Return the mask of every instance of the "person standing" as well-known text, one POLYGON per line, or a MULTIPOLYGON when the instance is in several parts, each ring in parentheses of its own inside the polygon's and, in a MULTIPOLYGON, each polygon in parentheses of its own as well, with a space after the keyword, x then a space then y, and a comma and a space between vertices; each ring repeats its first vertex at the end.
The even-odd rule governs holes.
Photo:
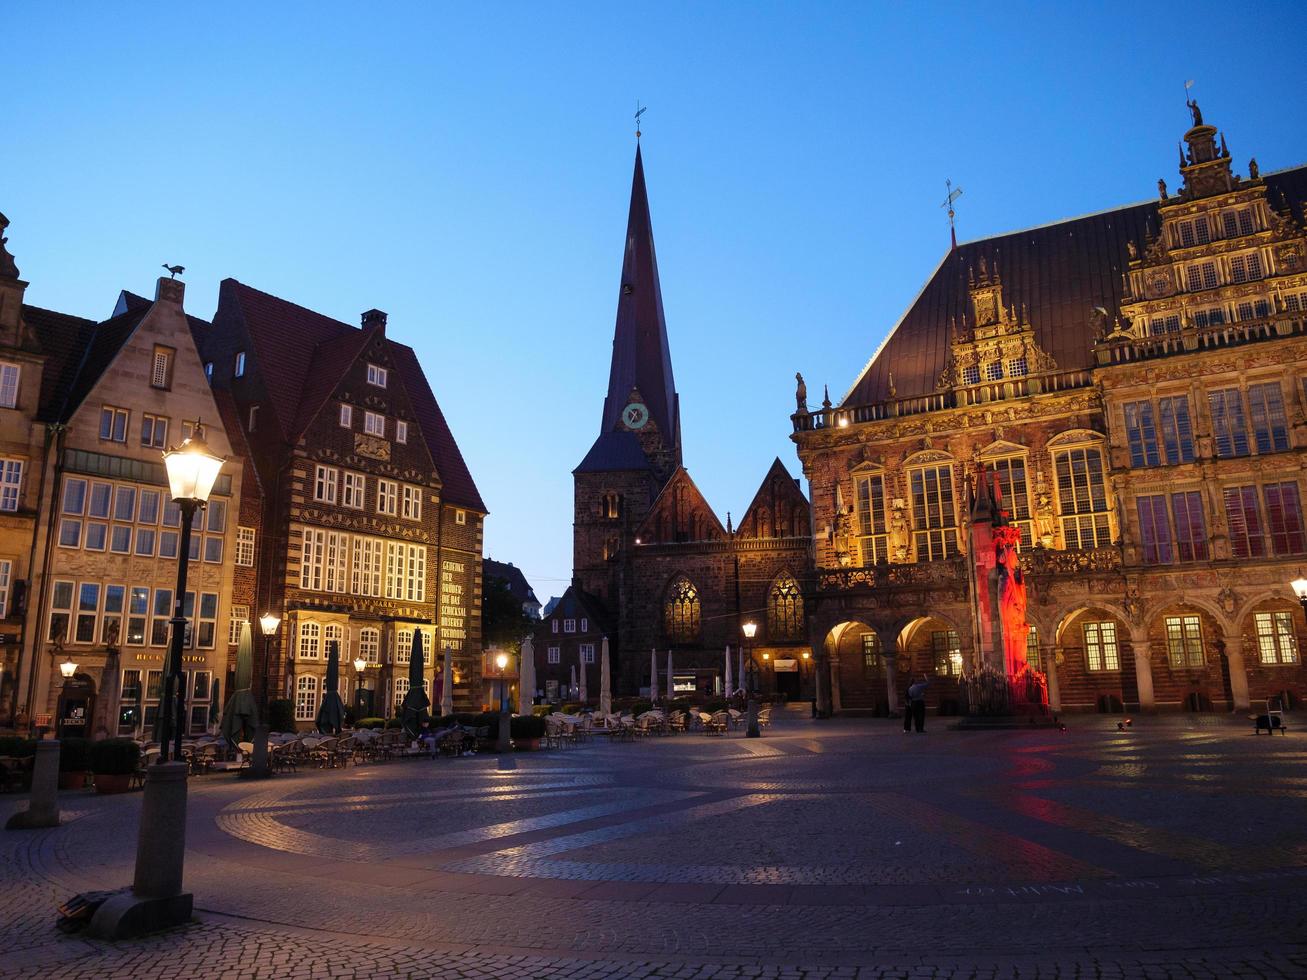
POLYGON ((907 692, 907 702, 905 706, 903 730, 905 734, 910 732, 914 724, 917 733, 924 733, 925 708, 925 694, 928 683, 927 676, 923 674, 916 677, 910 685, 907 692))

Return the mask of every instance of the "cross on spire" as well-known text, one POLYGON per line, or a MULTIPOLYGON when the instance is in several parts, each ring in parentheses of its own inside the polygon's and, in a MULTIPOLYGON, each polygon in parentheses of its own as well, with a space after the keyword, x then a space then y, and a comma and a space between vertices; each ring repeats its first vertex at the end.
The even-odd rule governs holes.
POLYGON ((961 187, 954 189, 950 179, 946 179, 946 199, 940 206, 946 208, 950 226, 951 248, 956 249, 957 245, 955 229, 955 217, 954 202, 961 196, 963 192, 961 187))

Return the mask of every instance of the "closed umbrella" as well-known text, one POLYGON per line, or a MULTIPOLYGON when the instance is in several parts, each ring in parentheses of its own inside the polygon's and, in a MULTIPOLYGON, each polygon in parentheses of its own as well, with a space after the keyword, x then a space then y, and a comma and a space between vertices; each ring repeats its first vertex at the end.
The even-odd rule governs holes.
POLYGON ((732 667, 731 648, 728 643, 725 648, 725 664, 724 687, 724 693, 728 698, 732 692, 733 677, 732 674, 732 667))
POLYGON ((651 650, 651 673, 650 696, 651 703, 656 703, 658 699, 657 660, 656 650, 651 650))
POLYGON ((212 681, 210 688, 210 702, 208 722, 208 728, 211 732, 215 732, 219 730, 220 706, 220 681, 216 676, 212 681))
POLYGON ((251 689, 253 676, 253 651, 250 623, 242 624, 239 640, 233 693, 224 710, 221 722, 221 733, 234 749, 239 741, 252 741, 255 728, 258 724, 258 706, 251 689))
POLYGON ((423 721, 429 720, 427 708, 431 705, 424 688, 424 661, 421 630, 414 629, 409 671, 409 689, 401 704, 401 723, 405 732, 412 738, 418 737, 423 721))
POLYGON ((518 715, 530 715, 535 691, 535 671, 533 641, 531 637, 527 637, 522 644, 520 652, 520 662, 518 692, 519 698, 518 715))
POLYGON ((452 664, 452 652, 447 643, 445 650, 443 673, 443 680, 441 696, 441 714, 447 716, 453 714, 453 687, 452 664))
POLYGON ((319 732, 323 734, 339 735, 344 723, 344 706, 339 695, 339 648, 337 640, 331 640, 327 646, 328 656, 323 698, 315 720, 319 732))
POLYGON ((674 695, 673 688, 673 671, 672 652, 669 648, 667 655, 666 688, 666 697, 669 707, 674 695))
POLYGON ((608 638, 604 636, 601 642, 601 670, 599 708, 601 715, 606 717, 612 713, 611 694, 611 675, 610 658, 608 638))
POLYGON ((737 646, 737 672, 735 680, 737 688, 741 690, 744 686, 745 672, 743 654, 743 645, 737 646))
POLYGON ((570 669, 570 681, 568 689, 569 698, 574 697, 578 688, 577 679, 576 666, 572 665, 570 669))
POLYGON ((578 700, 583 703, 588 700, 587 679, 587 671, 583 653, 579 652, 578 657, 579 682, 578 693, 578 700))

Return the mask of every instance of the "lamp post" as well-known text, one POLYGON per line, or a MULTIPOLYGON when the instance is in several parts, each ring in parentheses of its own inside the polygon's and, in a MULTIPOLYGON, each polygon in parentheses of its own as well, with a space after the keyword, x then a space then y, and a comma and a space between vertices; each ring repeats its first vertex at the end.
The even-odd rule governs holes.
POLYGON ((1291 587, 1299 600, 1304 612, 1305 617, 1307 617, 1307 577, 1304 577, 1300 571, 1299 577, 1291 583, 1291 587))
POLYGON ((761 737, 758 722, 757 681, 758 668, 753 656, 752 642, 756 634, 757 624, 751 621, 742 624, 742 631, 745 638, 746 656, 747 719, 746 737, 753 738, 761 737))
POLYGON ((197 419, 192 434, 182 444, 163 453, 172 499, 179 507, 181 518, 176 589, 174 597, 174 614, 170 622, 172 629, 166 685, 159 715, 158 731, 160 746, 159 765, 180 757, 186 695, 183 671, 183 652, 186 622, 184 611, 190 543, 195 513, 206 505, 224 461, 210 451, 203 437, 203 427, 197 419), (174 741, 170 757, 169 739, 174 741))
POLYGON ((497 752, 507 752, 510 747, 510 719, 507 707, 505 670, 508 664, 508 656, 501 652, 494 659, 499 672, 499 720, 497 744, 497 752))
POLYGON ((355 679, 354 702, 356 718, 355 724, 357 728, 357 716, 362 709, 361 694, 362 691, 361 682, 362 675, 367 666, 367 660, 362 657, 356 657, 353 661, 353 665, 355 669, 355 679))
POLYGON ((182 513, 178 573, 170 649, 168 680, 159 712, 160 760, 147 771, 142 800, 134 878, 131 890, 116 893, 95 911, 88 932, 97 938, 116 940, 189 922, 193 907, 193 896, 182 891, 184 867, 188 766, 179 759, 185 692, 181 677, 185 626, 184 607, 189 544, 195 512, 205 506, 225 460, 209 451, 203 437, 203 428, 197 418, 191 436, 163 454, 171 495, 182 513), (171 756, 169 742, 176 739, 171 756))
POLYGON ((270 727, 270 720, 268 716, 268 692, 271 643, 279 628, 281 620, 275 613, 269 612, 260 616, 259 623, 263 638, 263 658, 259 696, 259 722, 256 726, 251 763, 249 768, 242 775, 248 774, 245 778, 268 778, 273 774, 269 763, 268 742, 270 727))
POLYGON ((59 666, 62 677, 67 681, 73 678, 79 665, 70 659, 61 663, 59 666))

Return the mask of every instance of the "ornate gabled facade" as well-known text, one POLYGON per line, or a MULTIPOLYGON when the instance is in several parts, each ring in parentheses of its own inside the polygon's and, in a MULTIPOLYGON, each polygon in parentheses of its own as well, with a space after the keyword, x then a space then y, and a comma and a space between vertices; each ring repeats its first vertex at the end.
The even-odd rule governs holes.
MULTIPOLYGON (((760 625, 756 645, 765 689, 774 686, 795 696, 812 683, 801 667, 809 661, 800 583, 810 560, 810 514, 806 499, 777 459, 737 530, 722 522, 682 465, 679 401, 674 385, 641 153, 637 148, 609 380, 598 437, 575 472, 573 592, 598 612, 587 620, 607 623, 616 692, 633 694, 649 685, 650 650, 659 650, 660 671, 670 648, 680 684, 709 692, 719 687, 726 645, 738 648, 743 623, 752 619, 760 625)), ((551 618, 547 616, 536 645, 538 692, 543 697, 545 679, 563 680, 572 664, 549 663, 550 638, 551 618)))
POLYGON ((976 474, 996 483, 1021 537, 1021 561, 1031 593, 1027 658, 1045 673, 1054 710, 1145 708, 1233 709, 1287 691, 1292 699, 1307 695, 1300 653, 1307 631, 1288 585, 1307 552, 1301 505, 1307 493, 1307 284, 1303 213, 1307 167, 1262 175, 1252 160, 1245 178, 1234 173, 1225 143, 1191 103, 1194 124, 1184 135, 1180 192, 1171 196, 1159 180, 1160 199, 954 248, 839 406, 794 415, 794 439, 811 487, 817 532, 816 567, 806 591, 823 710, 894 710, 911 673, 932 673, 931 698, 943 711, 957 706, 959 673, 996 659, 984 584, 986 568, 976 474))

